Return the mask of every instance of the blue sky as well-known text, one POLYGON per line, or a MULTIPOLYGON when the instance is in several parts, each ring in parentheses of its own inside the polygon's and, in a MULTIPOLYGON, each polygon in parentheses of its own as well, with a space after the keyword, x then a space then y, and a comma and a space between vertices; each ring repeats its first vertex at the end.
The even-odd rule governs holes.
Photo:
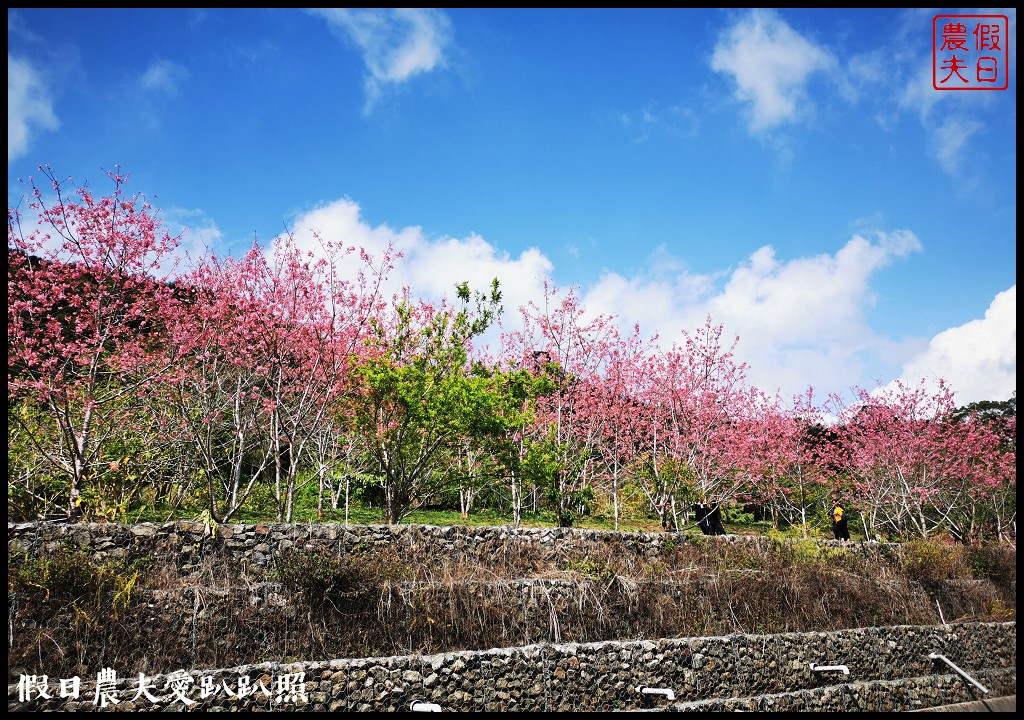
POLYGON ((814 386, 816 396, 904 383, 950 381, 959 403, 1010 398, 1016 383, 1016 28, 1013 8, 985 11, 1008 16, 1008 90, 942 91, 933 89, 933 16, 980 13, 975 9, 610 9, 16 9, 8 9, 9 206, 41 164, 103 192, 111 189, 103 171, 119 165, 131 174, 127 190, 147 195, 170 228, 187 230, 185 247, 236 255, 289 229, 302 239, 310 230, 375 250, 392 240, 406 253, 396 274, 424 299, 448 295, 462 279, 479 289, 498 276, 505 295, 505 322, 514 322, 519 304, 541 301, 544 279, 579 295, 587 308, 672 342, 710 317, 739 339, 737 354, 759 388, 788 396, 814 386))

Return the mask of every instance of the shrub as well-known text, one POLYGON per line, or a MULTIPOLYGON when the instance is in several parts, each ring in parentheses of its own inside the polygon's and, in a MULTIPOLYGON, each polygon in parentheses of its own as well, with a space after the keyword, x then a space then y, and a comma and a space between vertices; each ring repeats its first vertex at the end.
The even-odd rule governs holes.
POLYGON ((927 583, 964 577, 969 574, 964 561, 963 547, 950 545, 930 540, 919 540, 904 543, 902 557, 903 571, 909 579, 927 583))
POLYGON ((563 569, 568 572, 572 572, 577 573, 585 577, 596 579, 606 582, 610 582, 617 574, 615 569, 608 563, 589 558, 565 558, 563 565, 563 569))
POLYGON ((411 570, 390 553, 357 552, 341 556, 287 549, 275 558, 276 577, 285 589, 302 595, 311 601, 336 603, 343 598, 353 598, 373 590, 378 590, 384 585, 396 580, 407 578, 411 575, 411 570))
POLYGON ((988 579, 1001 584, 1015 584, 1016 574, 1016 565, 1015 550, 1007 545, 987 543, 966 548, 966 561, 971 570, 973 576, 978 579, 988 579))
POLYGON ((116 559, 98 563, 82 550, 62 545, 49 554, 39 555, 24 552, 15 554, 9 558, 8 581, 9 596, 24 600, 43 619, 70 608, 80 621, 93 622, 102 614, 116 614, 130 604, 141 577, 149 562, 144 558, 132 560, 116 559))

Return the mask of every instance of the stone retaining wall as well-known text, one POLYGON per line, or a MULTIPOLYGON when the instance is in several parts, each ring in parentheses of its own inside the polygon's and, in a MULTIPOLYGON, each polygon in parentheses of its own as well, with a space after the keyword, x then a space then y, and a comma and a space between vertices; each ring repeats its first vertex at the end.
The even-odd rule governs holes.
POLYGON ((59 680, 51 680, 46 698, 16 685, 9 687, 9 710, 122 711, 240 710, 389 712, 410 710, 415 702, 446 711, 537 712, 652 710, 679 711, 907 711, 978 699, 986 695, 939 660, 928 658, 933 653, 944 655, 988 690, 989 697, 1016 694, 1016 623, 972 623, 958 625, 869 628, 823 633, 753 635, 565 645, 545 644, 485 651, 279 664, 271 663, 212 671, 187 671, 145 679, 148 695, 138 690, 138 678, 111 683, 105 698, 97 700, 94 680, 83 679, 79 699, 59 697, 59 680), (673 694, 643 694, 644 686, 673 694), (814 672, 812 664, 836 669, 814 672))
MULTIPOLYGON (((214 555, 263 567, 270 567, 277 552, 293 548, 326 550, 339 555, 358 547, 395 547, 412 554, 420 552, 457 559, 486 559, 523 543, 546 552, 551 558, 573 552, 584 554, 609 548, 645 559, 655 559, 668 548, 679 543, 738 542, 758 544, 772 542, 761 536, 705 536, 670 533, 621 532, 564 528, 516 528, 509 526, 477 527, 413 525, 271 524, 237 524, 212 527, 196 522, 180 521, 164 523, 116 524, 8 523, 9 553, 21 550, 51 549, 65 541, 92 552, 96 560, 144 555, 171 558, 184 573, 199 566, 203 558, 214 555)), ((874 557, 899 552, 899 545, 873 542, 846 543, 845 547, 874 557)), ((838 544, 836 540, 819 540, 824 544, 838 544)))

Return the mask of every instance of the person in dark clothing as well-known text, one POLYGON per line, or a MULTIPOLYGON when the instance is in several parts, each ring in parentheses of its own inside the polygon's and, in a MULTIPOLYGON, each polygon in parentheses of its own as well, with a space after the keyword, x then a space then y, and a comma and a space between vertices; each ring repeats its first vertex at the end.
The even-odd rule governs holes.
POLYGON ((702 502, 697 502, 693 507, 698 526, 703 534, 708 535, 725 535, 726 533, 721 518, 720 506, 717 504, 710 504, 702 502))
POLYGON ((721 513, 719 504, 717 503, 713 505, 708 517, 708 522, 712 535, 727 535, 726 531, 722 522, 721 513))
POLYGON ((701 502, 693 504, 692 508, 696 522, 703 535, 710 535, 710 528, 707 521, 708 510, 706 505, 701 502))
POLYGON ((837 502, 832 509, 832 518, 833 522, 832 526, 835 539, 845 541, 850 539, 845 509, 841 503, 837 502))

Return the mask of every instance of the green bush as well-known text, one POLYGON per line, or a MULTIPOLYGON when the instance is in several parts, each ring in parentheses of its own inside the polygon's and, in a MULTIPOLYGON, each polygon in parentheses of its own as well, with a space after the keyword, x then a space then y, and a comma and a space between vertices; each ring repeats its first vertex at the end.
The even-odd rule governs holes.
POLYGON ((378 590, 385 584, 410 577, 411 569, 403 564, 390 552, 357 552, 339 556, 296 550, 286 550, 275 558, 275 575, 284 588, 291 592, 300 593, 309 600, 317 603, 328 602, 335 603, 344 598, 352 598, 373 590, 378 590))
POLYGON ((600 580, 604 582, 610 582, 617 574, 615 570, 610 564, 589 558, 566 558, 563 563, 563 569, 568 572, 574 572, 586 577, 600 580))
POLYGON ((53 613, 72 607, 80 620, 93 621, 102 613, 117 613, 128 606, 148 565, 148 561, 143 558, 134 560, 116 559, 98 563, 88 554, 77 548, 62 546, 48 554, 39 555, 22 552, 9 557, 8 574, 8 595, 25 600, 43 613, 53 613))
POLYGON ((1016 572, 1015 551, 1012 547, 1003 544, 993 543, 987 543, 966 548, 966 561, 971 570, 972 575, 977 579, 987 579, 1002 583, 1015 583, 1016 572))
POLYGON ((951 579, 968 577, 970 573, 965 562, 965 555, 963 546, 954 546, 931 540, 913 540, 903 545, 902 562, 903 571, 909 579, 927 583, 951 579))

